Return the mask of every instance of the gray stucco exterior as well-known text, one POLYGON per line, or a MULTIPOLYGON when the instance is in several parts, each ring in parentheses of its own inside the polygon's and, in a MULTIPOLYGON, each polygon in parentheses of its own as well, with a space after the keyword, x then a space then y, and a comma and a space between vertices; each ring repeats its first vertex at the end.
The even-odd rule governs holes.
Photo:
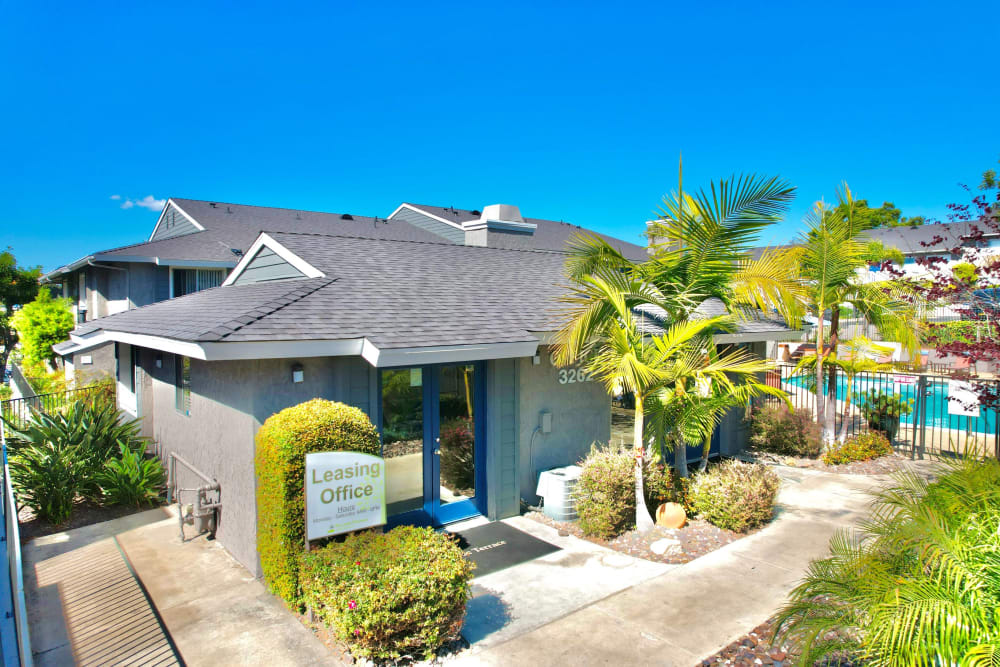
POLYGON ((521 497, 531 504, 537 504, 538 498, 536 491, 539 472, 553 468, 574 464, 586 456, 594 442, 606 443, 610 440, 611 422, 611 398, 603 385, 593 380, 575 381, 579 376, 576 368, 562 369, 553 366, 549 347, 539 347, 537 364, 530 358, 518 359, 519 413, 518 417, 519 483, 521 497), (540 428, 541 414, 544 410, 551 413, 552 425, 551 433, 543 434, 540 428))

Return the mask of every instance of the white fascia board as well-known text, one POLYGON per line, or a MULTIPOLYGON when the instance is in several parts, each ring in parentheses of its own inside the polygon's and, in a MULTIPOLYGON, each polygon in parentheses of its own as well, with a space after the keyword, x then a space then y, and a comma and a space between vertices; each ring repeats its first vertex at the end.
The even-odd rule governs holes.
POLYGON ((261 233, 221 286, 231 285, 243 272, 252 261, 261 247, 267 247, 280 257, 309 278, 325 277, 325 274, 314 267, 296 254, 286 248, 266 233, 261 233))
POLYGON ((95 255, 90 254, 52 271, 40 277, 39 281, 42 283, 47 283, 53 277, 63 275, 71 272, 86 265, 91 261, 95 259, 95 255))
POLYGON ((163 208, 155 226, 147 242, 152 241, 155 234, 163 219, 168 208, 172 205, 178 211, 201 232, 205 230, 204 226, 199 223, 191 216, 174 202, 171 197, 169 198, 163 208))
POLYGON ((447 220, 415 206, 403 202, 387 219, 391 219, 401 210, 405 208, 420 214, 458 229, 463 230, 465 229, 462 224, 447 220))
POLYGON ((510 343, 499 343, 475 345, 441 346, 414 348, 377 349, 374 345, 362 351, 362 356, 373 366, 381 368, 386 367, 413 366, 442 363, 455 363, 497 359, 531 357, 536 353, 539 344, 537 340, 510 343))
POLYGON ((176 268, 200 268, 204 269, 225 268, 233 268, 239 263, 235 261, 211 260, 186 260, 168 259, 156 257, 154 262, 158 265, 176 268))
POLYGON ((71 334, 72 341, 83 344, 87 344, 91 347, 110 341, 123 343, 162 351, 203 360, 207 358, 201 344, 156 336, 103 330, 80 338, 71 334))
POLYGON ((485 228, 512 231, 520 231, 529 232, 537 229, 537 224, 533 223, 511 221, 489 220, 480 219, 464 223, 463 228, 468 231, 473 231, 485 228))
POLYGON ((713 341, 717 344, 744 343, 787 340, 796 336, 802 335, 802 329, 789 329, 781 331, 742 333, 719 334, 713 335, 713 341))

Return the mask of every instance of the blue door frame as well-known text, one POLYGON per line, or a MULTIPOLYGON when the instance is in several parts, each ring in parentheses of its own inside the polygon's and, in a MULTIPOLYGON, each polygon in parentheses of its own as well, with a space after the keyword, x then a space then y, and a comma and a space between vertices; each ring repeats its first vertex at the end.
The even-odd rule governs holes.
MULTIPOLYGON (((440 425, 440 372, 443 367, 470 364, 460 363, 404 367, 421 369, 423 409, 423 480, 424 496, 422 509, 388 516, 388 525, 426 525, 439 526, 487 513, 486 438, 486 362, 474 362, 474 385, 473 389, 474 429, 475 498, 442 505, 440 501, 440 456, 436 453, 439 449, 440 425)), ((379 427, 381 432, 382 378, 379 372, 379 427)))

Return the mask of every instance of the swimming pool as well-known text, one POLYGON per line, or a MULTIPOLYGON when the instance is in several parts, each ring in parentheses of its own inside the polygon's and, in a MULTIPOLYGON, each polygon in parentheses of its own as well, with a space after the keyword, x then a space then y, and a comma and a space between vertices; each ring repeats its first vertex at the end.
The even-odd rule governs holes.
MULTIPOLYGON (((960 415, 952 415, 948 413, 948 384, 946 380, 928 379, 925 399, 926 403, 924 424, 928 427, 952 429, 985 434, 996 434, 996 412, 990 409, 980 408, 980 417, 971 417, 960 415)), ((863 395, 872 389, 885 393, 896 393, 904 400, 913 399, 913 412, 901 418, 901 426, 912 427, 920 409, 920 404, 916 385, 896 385, 892 380, 892 376, 887 374, 875 376, 868 375, 856 377, 853 382, 851 403, 859 407, 863 395)), ((784 387, 788 390, 794 388, 807 388, 810 384, 810 378, 802 375, 796 375, 782 380, 784 387)), ((837 400, 844 401, 847 391, 847 377, 838 373, 837 382, 837 400)))

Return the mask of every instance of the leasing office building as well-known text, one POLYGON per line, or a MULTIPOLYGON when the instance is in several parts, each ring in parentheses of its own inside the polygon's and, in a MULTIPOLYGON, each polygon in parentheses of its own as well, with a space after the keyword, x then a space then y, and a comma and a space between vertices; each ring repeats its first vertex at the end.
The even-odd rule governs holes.
MULTIPOLYGON (((610 399, 603 387, 575 369, 553 368, 547 344, 556 325, 568 240, 581 230, 562 222, 523 218, 515 206, 490 206, 480 212, 403 204, 386 219, 176 200, 170 200, 164 216, 174 207, 197 225, 168 240, 175 246, 202 238, 219 241, 227 253, 241 257, 220 286, 83 322, 60 351, 69 357, 106 345, 115 349, 121 406, 144 420, 144 431, 155 439, 161 456, 175 451, 221 483, 220 541, 252 572, 259 573, 255 547, 254 436, 261 423, 278 410, 318 396, 347 403, 363 409, 381 430, 388 474, 387 505, 395 519, 440 524, 478 514, 495 519, 519 513, 521 498, 533 501, 538 471, 577 461, 594 442, 610 439, 610 399), (476 444, 458 472, 440 456, 442 443, 461 431, 476 444), (551 416, 551 429, 540 429, 543 412, 551 416), (244 246, 231 235, 234 227, 242 229, 244 246)), ((751 322, 728 341, 757 345, 790 333, 780 322, 751 322)), ((634 260, 646 258, 645 247, 609 238, 609 242, 634 260)))

